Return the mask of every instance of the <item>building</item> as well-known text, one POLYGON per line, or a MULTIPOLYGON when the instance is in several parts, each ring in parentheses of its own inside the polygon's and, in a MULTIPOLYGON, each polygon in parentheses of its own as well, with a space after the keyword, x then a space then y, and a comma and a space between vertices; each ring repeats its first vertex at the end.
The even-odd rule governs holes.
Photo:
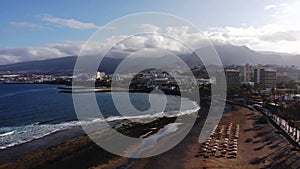
POLYGON ((97 80, 101 80, 105 78, 106 76, 105 72, 97 72, 96 74, 96 78, 97 80))
POLYGON ((277 83, 281 83, 284 82, 282 83, 287 83, 291 80, 289 76, 285 73, 276 73, 276 81, 277 83))
POLYGON ((276 88, 276 71, 274 70, 262 68, 256 68, 258 69, 254 69, 254 79, 255 87, 262 88, 260 89, 265 89, 276 88))
POLYGON ((243 76, 243 82, 248 82, 252 81, 252 76, 253 74, 251 68, 249 64, 245 64, 247 65, 244 65, 243 76))
POLYGON ((229 69, 231 70, 225 70, 225 76, 227 84, 227 88, 233 88, 240 87, 240 72, 239 70, 235 70, 229 69))
POLYGON ((213 73, 213 77, 211 77, 211 85, 215 85, 217 90, 221 89, 227 84, 223 84, 226 83, 225 74, 223 70, 217 70, 217 71, 213 73))

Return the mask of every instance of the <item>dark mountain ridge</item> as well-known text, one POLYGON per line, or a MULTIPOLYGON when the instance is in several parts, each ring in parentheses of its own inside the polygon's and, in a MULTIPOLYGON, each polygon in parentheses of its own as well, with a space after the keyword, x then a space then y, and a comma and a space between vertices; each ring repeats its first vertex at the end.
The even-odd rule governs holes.
MULTIPOLYGON (((242 65, 247 63, 252 64, 266 64, 289 65, 300 65, 300 55, 280 55, 276 53, 257 52, 252 50, 245 46, 223 45, 215 45, 215 49, 220 57, 223 64, 229 65, 234 64, 238 65, 242 65)), ((72 73, 73 71, 77 56, 70 56, 66 57, 34 61, 22 62, 13 64, 5 65, 0 65, 0 72, 7 72, 30 73, 72 73)), ((118 64, 124 59, 120 56, 108 56, 103 59, 99 68, 99 70, 103 71, 107 73, 113 73, 118 64)), ((179 57, 184 61, 190 66, 196 66, 200 64, 199 58, 194 53, 192 54, 180 55, 179 57)), ((205 57, 209 57, 210 50, 206 48, 199 48, 196 53, 201 53, 205 57)))

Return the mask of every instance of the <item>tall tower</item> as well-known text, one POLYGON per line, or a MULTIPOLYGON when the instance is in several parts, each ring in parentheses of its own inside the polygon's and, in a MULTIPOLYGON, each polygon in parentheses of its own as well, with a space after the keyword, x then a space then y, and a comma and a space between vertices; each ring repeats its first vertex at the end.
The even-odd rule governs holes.
POLYGON ((254 78, 255 86, 260 88, 263 89, 272 88, 276 88, 276 70, 266 69, 262 68, 258 68, 254 70, 254 78))
POLYGON ((244 70, 243 74, 244 76, 244 80, 242 81, 247 82, 251 81, 251 70, 249 64, 245 64, 244 66, 244 70))

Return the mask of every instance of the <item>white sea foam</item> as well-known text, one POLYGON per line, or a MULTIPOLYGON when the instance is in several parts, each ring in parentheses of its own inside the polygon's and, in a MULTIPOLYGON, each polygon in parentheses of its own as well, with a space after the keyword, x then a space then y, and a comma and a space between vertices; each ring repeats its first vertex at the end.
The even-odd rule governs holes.
POLYGON ((4 133, 0 134, 0 149, 3 149, 24 143, 37 139, 41 138, 59 131, 71 129, 71 128, 82 125, 87 125, 92 123, 88 121, 81 122, 77 121, 72 121, 70 122, 66 122, 58 124, 44 124, 38 125, 40 124, 36 123, 30 125, 13 127, 6 127, 0 128, 0 131, 7 131, 4 133))
POLYGON ((0 134, 0 137, 6 136, 10 135, 14 133, 14 131, 9 131, 11 132, 5 132, 7 133, 0 134))

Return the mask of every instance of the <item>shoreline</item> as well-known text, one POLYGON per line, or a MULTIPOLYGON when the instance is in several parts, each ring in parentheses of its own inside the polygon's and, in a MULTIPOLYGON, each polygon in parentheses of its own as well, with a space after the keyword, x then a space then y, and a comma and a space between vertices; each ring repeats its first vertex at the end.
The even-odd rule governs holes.
POLYGON ((32 140, 28 142, 23 143, 4 149, 0 150, 0 167, 2 162, 3 163, 4 163, 15 160, 27 154, 33 153, 42 149, 46 149, 48 148, 59 144, 66 140, 71 139, 85 135, 85 134, 81 127, 78 126, 73 128, 59 131, 50 134, 43 137, 32 140))
MULTIPOLYGON (((85 167, 96 165, 102 162, 106 162, 112 159, 117 157, 117 156, 107 152, 96 145, 84 132, 80 127, 78 127, 72 131, 67 131, 69 135, 66 135, 65 131, 61 131, 39 139, 0 151, 0 168, 50 168, 55 168, 58 166, 62 166, 58 168, 63 168, 73 164, 75 168, 82 164, 80 164, 74 165, 74 160, 80 157, 81 158, 87 158, 82 154, 95 154, 97 151, 97 154, 102 156, 109 157, 99 161, 99 159, 89 160, 89 164, 82 166, 85 167), (65 158, 69 158, 70 163, 63 159, 65 158), (53 164, 53 167, 50 167, 49 164, 53 164), (27 160, 27 163, 23 162, 27 160)), ((147 138, 148 137, 155 134, 166 125, 174 122, 177 117, 162 117, 149 123, 139 123, 135 122, 125 123, 120 127, 116 129, 118 131, 126 135, 133 137, 139 137, 147 134, 147 138)))
MULTIPOLYGON (((20 153, 9 153, 19 150, 25 150, 29 152, 31 152, 37 150, 41 148, 46 148, 50 146, 52 146, 58 143, 63 140, 74 137, 78 136, 83 135, 86 133, 82 130, 80 125, 73 127, 69 129, 65 129, 53 132, 44 136, 38 137, 36 137, 31 140, 25 140, 24 142, 20 142, 13 145, 15 143, 14 141, 11 145, 13 146, 8 145, 6 148, 0 149, 0 163, 7 160, 12 159, 21 155, 25 154, 24 152, 20 153), (2 155, 6 153, 11 154, 13 154, 10 156, 2 155), (53 140, 52 142, 48 141, 46 140, 53 140), (46 142, 50 142, 48 146, 46 142), (64 133, 66 134, 61 134, 64 133)), ((120 118, 110 119, 110 117, 107 118, 108 122, 111 123, 123 121, 126 121, 127 119, 120 118)), ((163 114, 153 118, 158 118, 167 116, 170 117, 177 117, 177 115, 173 115, 163 114)), ((129 118, 129 122, 130 120, 132 118, 129 118)), ((147 117, 146 121, 149 118, 147 117)), ((135 117, 132 119, 136 119, 135 117)), ((149 117, 150 119, 151 121, 151 117, 149 117)), ((60 124, 62 123, 58 123, 56 124, 60 124)), ((190 113, 185 113, 188 114, 190 113)), ((66 122, 61 122, 64 123, 66 122)))
MULTIPOLYGON (((60 143, 51 142, 53 145, 47 147, 39 148, 29 153, 24 154, 16 159, 7 160, 6 162, 0 162, 0 168, 81 168, 103 168, 107 169, 118 168, 129 168, 138 169, 147 168, 151 169, 164 168, 215 168, 227 166, 233 168, 239 168, 245 166, 252 169, 265 167, 274 168, 279 167, 300 168, 300 152, 293 149, 287 140, 268 122, 260 124, 260 120, 263 116, 260 112, 252 111, 247 108, 235 105, 226 104, 226 108, 219 124, 227 126, 231 123, 241 125, 240 136, 238 144, 237 158, 229 159, 226 157, 220 157, 208 156, 208 158, 204 158, 198 153, 202 146, 198 141, 200 131, 204 124, 209 108, 208 102, 201 102, 201 108, 198 112, 198 117, 192 129, 184 139, 177 145, 165 153, 153 157, 138 159, 121 157, 110 153, 99 147, 84 134, 80 136, 76 136, 66 139, 60 143), (273 141, 271 138, 277 138, 273 141)), ((137 122, 125 123, 116 130, 131 137, 138 137, 145 136, 148 138, 157 134, 165 128, 169 124, 173 123, 177 117, 162 117, 149 123, 139 123, 137 122)), ((168 142, 168 139, 172 139, 172 133, 164 137, 159 138, 159 141, 168 142)), ((138 146, 132 149, 138 149, 138 146)), ((59 137, 60 133, 56 133, 59 137)))
MULTIPOLYGON (((74 163, 78 157, 72 153, 78 154, 82 159, 82 154, 93 154, 96 152, 102 156, 109 157, 102 160, 96 159, 84 167, 98 166, 98 165, 107 163, 113 159, 123 159, 123 157, 119 157, 115 155, 111 154, 100 148, 92 142, 80 127, 76 127, 76 129, 69 130, 65 131, 60 131, 44 137, 39 139, 34 140, 30 142, 11 147, 0 152, 0 157, 2 157, 0 163, 0 168, 39 168, 43 167, 50 168, 57 168, 49 166, 49 163, 55 166, 68 166, 64 164, 74 163), (60 160, 57 161, 58 157, 72 159, 70 163, 69 163, 64 160, 60 161, 60 160), (91 147, 96 151, 90 151, 91 147), (22 161, 27 161, 30 163, 25 163, 22 161), (64 133, 67 132, 68 134, 64 133)), ((167 125, 174 122, 177 117, 162 117, 147 124, 134 122, 126 123, 117 129, 120 132, 126 135, 133 137, 138 137, 145 136, 150 137, 154 135, 163 129, 167 125)), ((205 115, 204 111, 200 109, 197 114, 201 114, 201 118, 205 119, 205 115)), ((163 137, 159 139, 164 139, 163 137)), ((77 167, 76 165, 73 167, 77 167)))
MULTIPOLYGON (((198 142, 199 131, 199 127, 203 121, 199 120, 185 139, 181 141, 178 145, 167 152, 154 157, 139 159, 131 159, 115 160, 105 165, 100 165, 94 168, 103 168, 107 169, 120 168, 124 168, 141 169, 145 168, 149 169, 166 168, 187 168, 191 169, 208 168, 245 168, 249 169, 264 168, 269 168, 273 169, 282 168, 288 168, 295 169, 300 168, 300 152, 294 149, 284 137, 267 121, 263 120, 264 116, 259 112, 250 110, 246 108, 234 105, 231 111, 224 113, 222 118, 217 128, 216 137, 223 126, 225 134, 227 132, 227 128, 232 124, 232 131, 236 132, 236 126, 239 126, 239 136, 237 140, 237 155, 234 159, 229 153, 224 156, 220 156, 223 148, 220 150, 218 149, 216 154, 212 156, 211 151, 215 144, 217 137, 210 140, 208 147, 207 156, 202 155, 203 144, 198 142)), ((222 134, 220 141, 221 145, 225 141, 222 134)), ((228 145, 227 152, 231 149, 228 145)))

